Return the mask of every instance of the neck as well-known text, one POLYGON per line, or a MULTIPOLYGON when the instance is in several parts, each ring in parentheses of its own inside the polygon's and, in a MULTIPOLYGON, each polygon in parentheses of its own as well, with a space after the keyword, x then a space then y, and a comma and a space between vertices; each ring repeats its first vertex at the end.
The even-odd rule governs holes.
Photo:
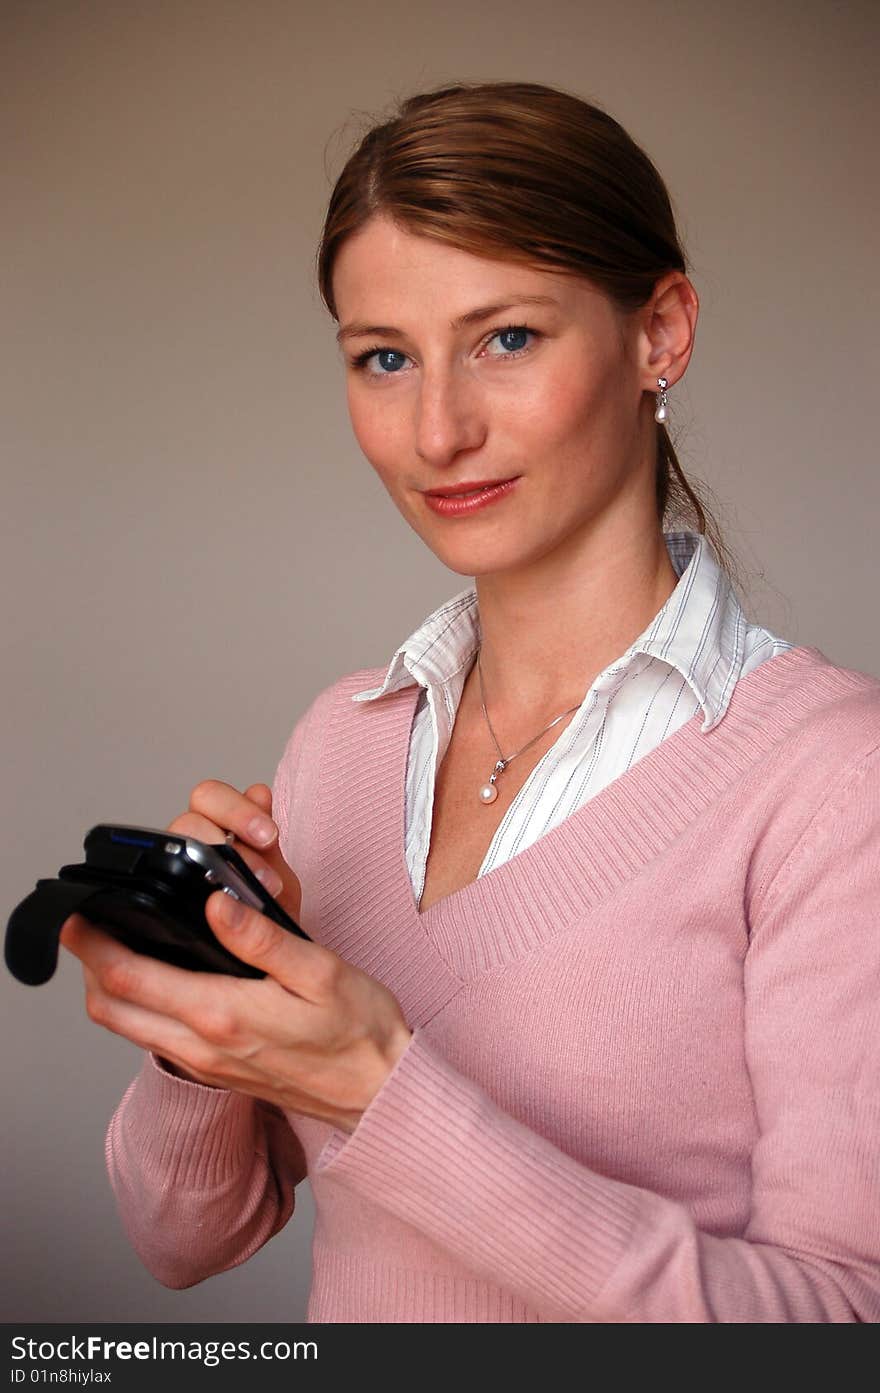
MULTIPOLYGON (((557 552, 525 570, 475 578, 482 634, 481 663, 489 712, 518 724, 524 720, 537 724, 580 702, 597 676, 620 656, 649 625, 679 583, 660 530, 656 528, 647 534, 597 539, 574 560, 561 558, 557 552)), ((476 669, 472 670, 467 685, 477 684, 476 701, 480 709, 476 669)))

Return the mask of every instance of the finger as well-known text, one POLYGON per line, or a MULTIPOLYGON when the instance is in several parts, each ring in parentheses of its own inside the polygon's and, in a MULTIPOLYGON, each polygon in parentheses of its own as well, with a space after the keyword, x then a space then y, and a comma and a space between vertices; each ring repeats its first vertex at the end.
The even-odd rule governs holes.
POLYGON ((272 819, 262 807, 230 785, 216 780, 206 780, 196 786, 190 796, 189 811, 200 814, 217 826, 232 832, 241 841, 257 849, 266 849, 277 841, 278 830, 272 819))
POLYGON ((203 1040, 187 1025, 165 1014, 110 995, 102 990, 96 977, 88 968, 84 968, 86 984, 86 1009, 91 1022, 158 1056, 166 1065, 177 1066, 184 1071, 182 1077, 213 1084, 204 1071, 212 1069, 216 1051, 213 1046, 203 1040))
POLYGON ((263 811, 271 816, 272 810, 272 790, 266 783, 255 783, 245 790, 244 796, 257 804, 263 811))
MULTIPOLYGON (((233 1033, 235 1028, 235 1003, 230 987, 234 989, 243 980, 214 973, 190 971, 134 951, 84 922, 67 920, 62 931, 64 943, 83 963, 89 1011, 94 1020, 93 1005, 101 1010, 100 1023, 127 1035, 127 1029, 118 1029, 119 1023, 135 1025, 135 1017, 111 1010, 111 1003, 131 1005, 176 1025, 172 1036, 176 1040, 233 1033)), ((156 1047, 159 1054, 170 1041, 163 1038, 156 1047)))
POLYGON ((292 919, 298 922, 301 911, 302 899, 302 888, 300 880, 287 864, 280 852, 276 850, 276 854, 271 856, 270 869, 276 867, 282 889, 277 892, 270 891, 274 896, 278 903, 292 919))
POLYGON ((218 891, 206 901, 206 919, 220 942, 243 961, 261 969, 287 990, 312 1001, 324 1000, 331 991, 346 965, 340 957, 322 946, 294 935, 255 910, 218 891))
POLYGON ((63 924, 60 939, 66 948, 81 960, 85 988, 87 1013, 92 1021, 144 1048, 177 1059, 185 1048, 191 1061, 193 1046, 198 1047, 198 1038, 189 1026, 168 1016, 165 1010, 168 998, 166 989, 155 990, 150 996, 150 1006, 127 999, 137 989, 140 978, 139 963, 153 961, 131 951, 81 916, 74 914, 63 924))
MULTIPOLYGON (((277 841, 266 848, 263 857, 259 858, 235 838, 235 849, 255 871, 263 884, 290 916, 296 920, 301 912, 302 890, 300 880, 287 863, 277 841), (263 875, 261 868, 268 865, 269 872, 263 875)), ((255 783, 245 790, 244 797, 253 801, 268 814, 272 813, 273 798, 272 789, 266 783, 255 783)))
POLYGON ((194 838, 208 844, 222 844, 226 838, 226 830, 202 815, 198 813, 187 811, 174 819, 169 825, 167 830, 175 835, 194 838))
POLYGON ((89 986, 86 995, 86 1010, 92 1022, 128 1040, 141 1048, 175 1060, 194 1056, 201 1046, 193 1030, 181 1022, 161 1013, 109 994, 96 987, 89 986))
POLYGON ((95 962, 105 945, 111 945, 116 942, 111 936, 95 926, 82 915, 74 913, 65 920, 59 935, 59 943, 86 965, 95 962))
MULTIPOLYGON (((179 836, 191 837, 208 844, 225 844, 227 840, 225 831, 200 814, 189 812, 181 815, 172 822, 167 830, 179 836)), ((279 897, 284 887, 284 880, 275 867, 265 858, 244 843, 236 839, 235 844, 236 851, 253 871, 271 895, 279 897)), ((273 847, 269 853, 278 849, 273 847)))
MULTIPOLYGON (((277 841, 266 849, 265 861, 254 861, 254 855, 239 843, 235 848, 254 869, 264 885, 294 919, 299 914, 301 902, 301 886, 298 878, 285 861, 277 841), (257 866, 267 864, 270 869, 267 875, 262 875, 257 866)), ((260 782, 249 786, 245 791, 244 796, 254 802, 271 818, 273 806, 273 793, 270 785, 260 782)))
POLYGON ((300 912, 302 896, 302 889, 299 879, 286 862, 277 843, 264 851, 261 857, 236 841, 233 845, 238 854, 253 866, 257 860, 268 869, 268 875, 262 875, 259 870, 256 871, 263 884, 286 912, 296 919, 300 912))
POLYGON ((87 976, 91 976, 103 988, 107 988, 102 975, 109 964, 121 964, 120 970, 128 963, 156 961, 135 952, 109 934, 93 924, 83 916, 74 913, 64 922, 58 939, 63 946, 81 961, 87 976))

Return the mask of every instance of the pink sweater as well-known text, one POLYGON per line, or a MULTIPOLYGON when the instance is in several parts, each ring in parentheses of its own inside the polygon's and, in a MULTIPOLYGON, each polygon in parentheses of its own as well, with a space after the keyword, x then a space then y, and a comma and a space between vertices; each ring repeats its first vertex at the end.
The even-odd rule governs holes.
POLYGON ((877 1321, 880 1313, 880 681, 801 646, 769 660, 739 681, 723 722, 704 735, 698 714, 544 837, 502 865, 418 914, 404 858, 403 803, 408 739, 418 687, 359 705, 350 696, 381 677, 379 669, 352 673, 321 693, 296 726, 276 777, 276 804, 286 856, 303 881, 305 930, 391 987, 415 1033, 410 1045, 351 1135, 238 1095, 175 1079, 149 1055, 112 1119, 106 1142, 109 1172, 129 1238, 152 1274, 171 1287, 184 1287, 245 1260, 289 1220, 296 1185, 308 1172, 317 1202, 309 1321, 656 1322, 877 1321))

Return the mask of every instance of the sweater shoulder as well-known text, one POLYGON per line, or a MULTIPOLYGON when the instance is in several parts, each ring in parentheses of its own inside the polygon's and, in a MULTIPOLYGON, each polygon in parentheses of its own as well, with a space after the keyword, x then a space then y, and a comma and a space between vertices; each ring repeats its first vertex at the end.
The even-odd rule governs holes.
POLYGON ((839 764, 860 760, 880 745, 880 679, 869 673, 834 662, 817 648, 799 648, 762 665, 739 683, 731 702, 731 711, 736 710, 744 725, 761 724, 777 729, 779 749, 786 750, 786 757, 839 764))
POLYGON ((372 691, 381 686, 387 672, 387 665, 379 667, 364 667, 344 674, 338 678, 324 689, 324 693, 332 693, 334 698, 338 700, 350 700, 358 693, 362 691, 372 691))
POLYGON ((319 726, 335 711, 355 710, 365 703, 353 701, 359 692, 371 691, 380 686, 388 669, 383 667, 354 669, 338 677, 323 687, 313 696, 304 709, 297 724, 307 723, 313 727, 319 726))
POLYGON ((320 755, 327 727, 333 716, 345 715, 349 710, 353 712, 364 703, 352 700, 358 692, 374 689, 381 683, 385 670, 380 668, 361 668, 342 675, 323 687, 312 697, 297 719, 289 735, 276 772, 276 786, 280 777, 289 777, 305 756, 307 761, 320 755))
POLYGON ((757 683, 760 667, 743 680, 741 696, 735 692, 731 705, 738 713, 726 747, 743 769, 744 778, 737 782, 737 804, 750 845, 750 859, 748 900, 750 917, 755 923, 782 866, 793 864, 795 849, 844 789, 860 787, 859 776, 880 748, 880 680, 870 674, 832 662, 817 649, 798 649, 763 665, 766 671, 757 683))

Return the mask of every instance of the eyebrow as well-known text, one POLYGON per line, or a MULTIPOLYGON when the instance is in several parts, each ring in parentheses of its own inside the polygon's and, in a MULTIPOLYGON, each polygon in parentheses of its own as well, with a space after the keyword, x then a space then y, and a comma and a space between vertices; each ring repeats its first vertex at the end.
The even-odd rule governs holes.
MULTIPOLYGON (((476 308, 450 322, 450 328, 455 331, 521 305, 549 305, 559 308, 558 300, 545 294, 532 296, 518 296, 513 299, 476 308)), ((374 325, 354 322, 341 328, 335 336, 338 344, 347 339, 362 336, 392 336, 405 337, 404 331, 389 325, 374 325)))

